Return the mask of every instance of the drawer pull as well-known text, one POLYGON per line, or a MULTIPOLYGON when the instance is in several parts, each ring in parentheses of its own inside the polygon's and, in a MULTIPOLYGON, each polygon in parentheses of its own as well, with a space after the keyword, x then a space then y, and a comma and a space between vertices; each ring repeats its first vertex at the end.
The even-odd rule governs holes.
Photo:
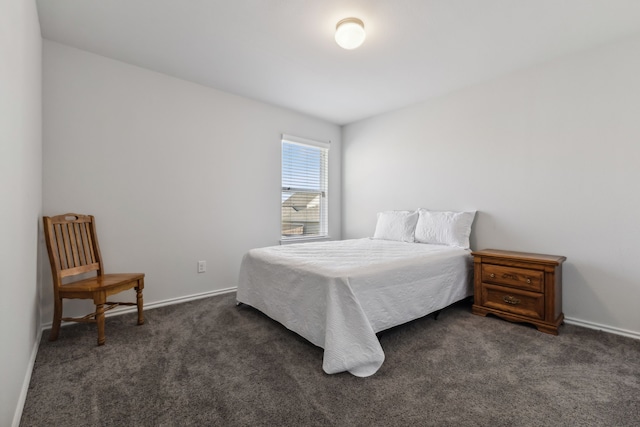
POLYGON ((494 278, 495 276, 494 272, 493 274, 492 272, 490 275, 491 278, 494 278))
POLYGON ((520 303, 520 299, 515 298, 511 296, 504 296, 503 299, 503 301, 507 303, 512 305, 516 305, 520 303))
POLYGON ((531 283, 531 279, 527 278, 527 284, 530 284, 531 283))

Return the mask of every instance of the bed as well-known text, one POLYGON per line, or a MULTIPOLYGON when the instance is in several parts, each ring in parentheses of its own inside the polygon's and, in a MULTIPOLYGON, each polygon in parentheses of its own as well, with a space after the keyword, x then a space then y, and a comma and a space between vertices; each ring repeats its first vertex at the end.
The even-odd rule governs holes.
POLYGON ((347 371, 356 376, 363 377, 373 375, 383 364, 385 355, 375 333, 424 316, 472 295, 473 260, 469 249, 453 246, 369 238, 296 244, 254 249, 246 253, 242 261, 237 292, 237 302, 252 306, 324 350, 322 366, 327 375, 347 371))

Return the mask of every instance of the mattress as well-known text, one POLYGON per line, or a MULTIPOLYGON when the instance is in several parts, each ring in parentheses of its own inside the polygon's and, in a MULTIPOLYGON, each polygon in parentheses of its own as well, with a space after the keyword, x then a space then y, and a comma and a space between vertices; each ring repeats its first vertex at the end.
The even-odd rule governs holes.
POLYGON ((356 376, 365 377, 374 374, 384 362, 384 353, 375 333, 421 317, 443 308, 472 294, 473 260, 469 250, 454 247, 363 238, 359 239, 296 244, 253 249, 242 258, 236 301, 252 306, 323 349, 323 370, 329 374, 347 371, 356 376))

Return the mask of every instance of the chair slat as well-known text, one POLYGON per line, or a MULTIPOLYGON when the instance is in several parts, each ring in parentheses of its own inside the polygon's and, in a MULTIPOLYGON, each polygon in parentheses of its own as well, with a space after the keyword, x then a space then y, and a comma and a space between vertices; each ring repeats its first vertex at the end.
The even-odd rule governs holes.
POLYGON ((76 238, 76 244, 78 252, 78 257, 81 265, 86 265, 90 263, 85 259, 84 248, 84 244, 82 238, 82 223, 74 223, 74 230, 76 238))
POLYGON ((75 223, 69 223, 68 225, 69 239, 71 255, 73 262, 74 267, 78 267, 82 265, 79 258, 78 249, 76 242, 76 230, 75 223))
POLYGON ((92 262, 99 262, 97 261, 95 252, 94 245, 92 237, 92 231, 90 222, 85 224, 87 230, 88 246, 90 251, 90 255, 92 262))
POLYGON ((63 270, 68 268, 68 266, 65 254, 64 245, 64 240, 62 230, 63 224, 54 224, 55 235, 56 245, 56 250, 60 267, 63 270))
POLYGON ((80 224, 81 229, 81 233, 83 244, 84 254, 87 265, 95 262, 95 260, 91 254, 91 246, 89 242, 88 233, 88 228, 89 224, 87 223, 80 224))
POLYGON ((69 228, 69 223, 65 223, 61 229, 62 230, 63 244, 65 250, 65 254, 67 263, 67 268, 72 268, 74 267, 72 254, 71 253, 70 243, 69 228))

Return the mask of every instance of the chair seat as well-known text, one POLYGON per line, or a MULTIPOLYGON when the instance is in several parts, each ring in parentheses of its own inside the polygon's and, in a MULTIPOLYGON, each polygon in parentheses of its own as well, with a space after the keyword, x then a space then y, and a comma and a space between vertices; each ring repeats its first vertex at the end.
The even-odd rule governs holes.
POLYGON ((84 292, 107 291, 119 288, 124 285, 128 285, 132 282, 136 282, 145 277, 144 273, 125 273, 121 274, 107 274, 93 277, 77 281, 67 284, 62 284, 59 288, 60 293, 72 292, 84 292))

